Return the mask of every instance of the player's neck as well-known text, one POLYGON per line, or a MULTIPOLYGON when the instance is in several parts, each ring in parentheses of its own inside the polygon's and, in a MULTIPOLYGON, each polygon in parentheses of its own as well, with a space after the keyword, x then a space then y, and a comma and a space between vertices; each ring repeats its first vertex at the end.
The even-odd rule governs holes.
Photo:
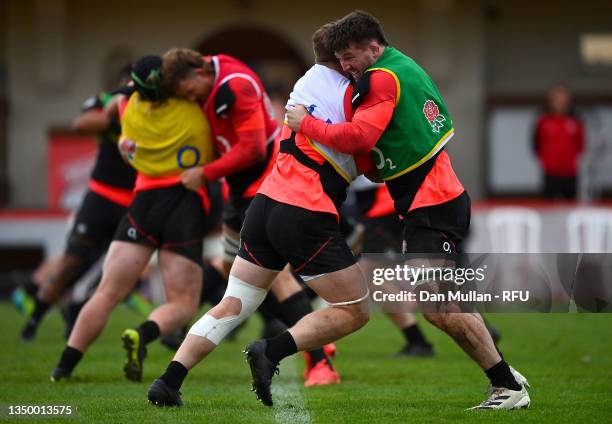
POLYGON ((327 67, 340 73, 342 73, 342 69, 338 62, 332 61, 322 61, 320 62, 316 62, 316 64, 327 67))

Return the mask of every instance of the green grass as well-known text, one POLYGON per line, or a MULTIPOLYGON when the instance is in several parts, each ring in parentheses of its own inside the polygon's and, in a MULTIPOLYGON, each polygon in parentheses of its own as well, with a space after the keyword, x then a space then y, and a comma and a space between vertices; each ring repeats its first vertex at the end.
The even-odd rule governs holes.
MULTIPOLYGON (((532 409, 519 411, 467 412, 463 410, 483 400, 487 382, 482 372, 443 334, 427 324, 422 325, 428 336, 435 344, 437 355, 434 359, 393 359, 393 354, 402 346, 402 337, 381 314, 375 314, 371 322, 362 330, 338 343, 339 355, 334 362, 344 381, 338 386, 304 389, 300 380, 302 362, 299 358, 281 367, 281 377, 275 377, 275 383, 298 386, 311 419, 315 423, 348 422, 352 424, 390 422, 404 423, 513 422, 612 422, 612 314, 492 315, 488 317, 502 332, 501 348, 509 362, 527 376, 531 383, 532 409), (299 371, 287 369, 297 363, 299 371)), ((9 304, 0 304, 0 361, 2 372, 0 380, 0 422, 24 422, 19 418, 7 417, 7 405, 74 405, 76 414, 69 418, 27 418, 42 422, 175 423, 206 422, 222 423, 235 422, 275 423, 275 417, 290 416, 295 409, 291 402, 272 409, 260 405, 249 391, 250 376, 241 351, 245 344, 257 336, 260 325, 258 319, 252 319, 235 342, 224 344, 191 373, 182 389, 185 407, 178 409, 161 409, 147 404, 146 397, 147 385, 164 370, 173 354, 157 343, 151 345, 145 367, 145 382, 140 384, 124 381, 121 370, 123 358, 119 337, 124 328, 138 323, 143 319, 123 306, 116 311, 102 336, 88 352, 69 383, 53 384, 47 379, 63 348, 62 323, 58 313, 54 313, 44 322, 36 342, 26 345, 17 339, 23 319, 9 304)))

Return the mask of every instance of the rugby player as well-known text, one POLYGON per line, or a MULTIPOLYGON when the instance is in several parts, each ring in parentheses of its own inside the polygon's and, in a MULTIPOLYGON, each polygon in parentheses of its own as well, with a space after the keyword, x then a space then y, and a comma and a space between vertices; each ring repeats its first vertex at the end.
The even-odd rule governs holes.
MULTIPOLYGON (((398 252, 402 243, 401 224, 395 212, 393 201, 385 185, 368 180, 365 176, 361 176, 349 187, 355 196, 359 218, 364 226, 363 246, 360 253, 393 253, 398 252)), ((385 310, 385 314, 393 323, 403 335, 406 344, 395 356, 412 357, 430 357, 434 355, 433 346, 426 339, 413 313, 409 312, 409 305, 402 305, 406 310, 389 311, 385 310)), ((362 255, 359 261, 366 275, 370 275, 372 269, 380 265, 377 261, 362 255)))
MULTIPOLYGON (((188 188, 198 190, 205 181, 213 181, 224 177, 229 187, 229 201, 223 206, 223 261, 204 268, 204 278, 207 285, 219 286, 227 283, 230 269, 238 250, 241 230, 246 211, 257 191, 272 168, 278 151, 279 125, 274 116, 268 96, 258 76, 246 65, 234 58, 223 54, 204 57, 196 51, 176 48, 168 51, 163 58, 162 74, 168 90, 179 97, 203 103, 203 110, 210 123, 218 158, 204 167, 187 170, 181 176, 183 184, 188 188)), ((289 272, 285 271, 279 275, 271 290, 277 301, 276 315, 286 326, 291 326, 312 310, 308 297, 289 272)), ((332 367, 330 357, 335 347, 329 346, 327 351, 318 348, 308 353, 305 386, 340 383, 340 375, 332 367)))
MULTIPOLYGON (((351 122, 338 124, 328 123, 308 113, 306 107, 297 107, 287 112, 288 126, 325 145, 347 154, 371 154, 379 177, 384 180, 395 203, 395 209, 403 224, 403 252, 415 254, 443 254, 453 261, 468 230, 470 214, 469 197, 454 172, 444 146, 454 135, 453 123, 441 95, 427 74, 411 59, 388 45, 381 26, 377 19, 366 12, 355 11, 342 18, 329 31, 329 42, 344 71, 349 72, 358 82, 352 101, 355 111, 351 122)), ((507 364, 498 352, 479 313, 451 313, 454 309, 425 313, 425 318, 444 331, 483 369, 490 381, 491 387, 488 398, 474 409, 514 409, 528 407, 530 403, 527 380, 507 364)))
MULTIPOLYGON (((136 175, 134 169, 123 161, 117 149, 117 143, 120 132, 118 115, 108 106, 111 102, 112 93, 102 92, 84 101, 81 114, 73 122, 73 129, 79 132, 97 134, 99 143, 95 163, 90 179, 88 190, 80 206, 69 234, 63 255, 58 259, 47 279, 40 284, 40 288, 33 289, 26 287, 26 291, 36 294, 34 307, 21 333, 22 340, 28 341, 33 340, 41 321, 52 305, 56 303, 65 292, 76 283, 83 274, 106 252, 120 221, 125 214, 133 196, 132 192, 136 175)), ((129 80, 129 70, 122 72, 118 82, 122 85, 129 80)), ((73 318, 67 317, 68 326, 73 318)))
POLYGON ((146 352, 146 344, 185 325, 196 314, 202 282, 202 240, 205 229, 205 216, 209 200, 205 189, 200 189, 197 193, 182 186, 180 175, 185 168, 202 165, 212 160, 212 144, 209 137, 209 125, 196 103, 166 96, 160 78, 161 56, 144 56, 133 65, 132 75, 133 87, 127 87, 130 96, 121 106, 122 135, 119 144, 122 154, 138 172, 134 199, 118 228, 105 260, 102 280, 95 293, 81 311, 58 364, 51 377, 52 381, 68 378, 86 350, 102 331, 113 309, 133 288, 154 251, 158 250, 158 260, 165 287, 166 303, 155 309, 139 327, 125 330, 122 339, 128 356, 123 370, 128 379, 138 381, 142 380, 142 367, 146 352))
MULTIPOLYGON (((288 263, 330 306, 306 315, 288 330, 273 338, 255 341, 245 348, 253 377, 253 389, 264 404, 273 405, 270 390, 271 379, 281 359, 297 352, 315 349, 355 331, 366 323, 369 317, 368 292, 364 277, 352 253, 340 233, 338 208, 345 198, 348 185, 359 173, 355 161, 351 156, 337 153, 283 127, 281 148, 273 168, 250 204, 240 236, 240 249, 231 269, 227 290, 222 301, 195 323, 164 374, 150 386, 148 400, 157 405, 181 405, 180 388, 189 370, 206 357, 232 330, 253 313, 263 301, 275 278, 288 263)), ((297 82, 291 95, 290 104, 308 102, 315 115, 333 122, 344 122, 350 109, 350 81, 341 74, 337 59, 324 48, 325 26, 313 35, 316 64, 297 82)))

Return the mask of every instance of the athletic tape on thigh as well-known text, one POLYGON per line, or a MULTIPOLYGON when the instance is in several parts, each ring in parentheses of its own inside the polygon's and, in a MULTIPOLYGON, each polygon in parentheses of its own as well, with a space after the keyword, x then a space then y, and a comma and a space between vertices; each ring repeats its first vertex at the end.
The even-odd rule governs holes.
POLYGON ((217 345, 235 328, 247 318, 255 312, 267 295, 267 290, 255 287, 241 280, 234 276, 230 275, 227 288, 222 300, 228 297, 233 297, 239 299, 241 303, 241 308, 239 314, 220 318, 218 319, 208 314, 208 313, 201 317, 191 328, 188 333, 206 338, 217 345))
POLYGON ((227 234, 223 234, 221 239, 221 243, 223 247, 223 257, 224 261, 229 262, 233 262, 238 252, 240 245, 240 240, 235 239, 227 234))
POLYGON ((333 303, 325 301, 325 299, 322 299, 330 306, 345 306, 359 303, 363 301, 368 298, 370 293, 369 289, 367 289, 365 295, 355 300, 340 302, 333 303))

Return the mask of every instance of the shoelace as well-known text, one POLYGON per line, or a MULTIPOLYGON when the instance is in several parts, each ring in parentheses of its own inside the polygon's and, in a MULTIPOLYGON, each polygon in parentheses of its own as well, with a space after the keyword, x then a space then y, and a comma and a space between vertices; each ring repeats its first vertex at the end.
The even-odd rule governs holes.
POLYGON ((490 387, 489 390, 489 397, 478 406, 490 406, 490 404, 496 401, 496 397, 502 394, 503 390, 502 388, 494 387, 490 387))

